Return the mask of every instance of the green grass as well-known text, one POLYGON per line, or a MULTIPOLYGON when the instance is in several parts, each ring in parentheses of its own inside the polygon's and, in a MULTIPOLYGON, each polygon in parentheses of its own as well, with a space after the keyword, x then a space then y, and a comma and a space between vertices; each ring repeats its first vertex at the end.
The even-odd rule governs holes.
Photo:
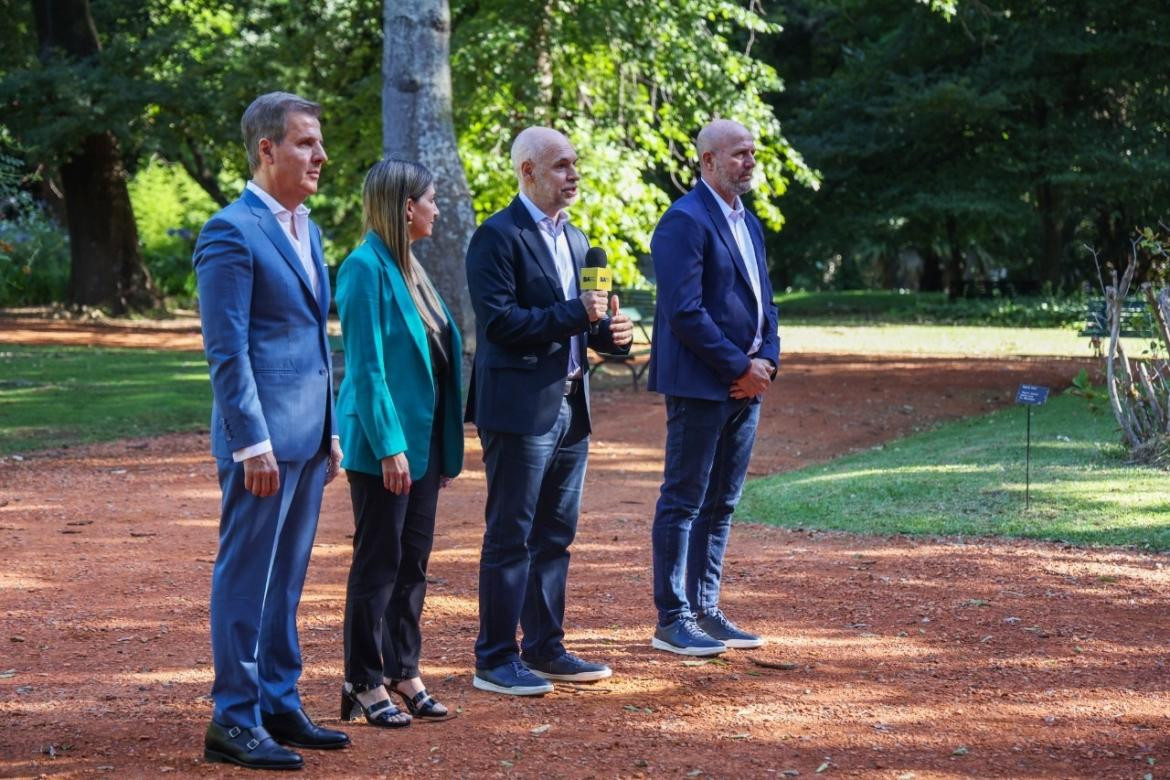
POLYGON ((202 353, 124 349, 0 346, 0 455, 104 440, 207 428, 210 413, 211 394, 206 363, 202 353))
POLYGON ((982 298, 961 298, 950 300, 942 293, 877 290, 857 290, 853 291, 798 291, 775 294, 774 299, 780 309, 782 321, 817 323, 829 320, 836 322, 867 322, 984 325, 1023 327, 1064 327, 1079 328, 1085 320, 1086 302, 1082 296, 994 296, 982 298))
POLYGON ((1064 394, 1035 409, 1032 416, 1031 510, 1025 512, 1025 410, 1019 407, 957 422, 816 467, 752 480, 746 486, 738 518, 792 527, 831 529, 870 534, 1002 535, 1064 541, 1080 545, 1135 545, 1157 550, 1170 550, 1170 473, 1126 465, 1111 413, 1105 408, 1094 414, 1084 399, 1064 394))

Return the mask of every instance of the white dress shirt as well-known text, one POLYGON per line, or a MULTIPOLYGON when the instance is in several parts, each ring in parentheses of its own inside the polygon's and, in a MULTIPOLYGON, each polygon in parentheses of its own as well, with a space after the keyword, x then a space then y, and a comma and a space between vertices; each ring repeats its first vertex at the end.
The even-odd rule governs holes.
MULTIPOLYGON (((310 281, 315 296, 319 296, 319 276, 312 258, 310 234, 308 224, 309 209, 303 204, 299 204, 295 212, 288 210, 254 181, 250 180, 245 187, 260 198, 275 216, 306 272, 310 281)), ((267 453, 273 450, 270 438, 247 447, 232 452, 233 462, 241 462, 257 455, 267 453)))
MULTIPOLYGON (((555 220, 549 217, 534 204, 522 191, 518 196, 540 229, 540 234, 554 261, 565 300, 569 300, 579 296, 576 268, 572 258, 565 227, 568 221, 568 214, 563 210, 557 213, 555 220)), ((581 363, 582 335, 571 336, 571 345, 568 363, 567 379, 580 379, 583 374, 581 363)))
POLYGON ((703 179, 703 184, 708 187, 722 211, 742 256, 757 305, 757 328, 752 344, 747 354, 751 356, 757 353, 762 344, 764 324, 761 286, 757 258, 746 222, 746 212, 738 195, 732 207, 703 179))
POLYGON ((246 188, 258 196, 275 216, 299 259, 310 281, 314 295, 318 297, 320 283, 318 273, 312 257, 310 233, 308 223, 309 210, 303 203, 297 206, 296 211, 290 211, 277 201, 253 180, 247 183, 246 188))

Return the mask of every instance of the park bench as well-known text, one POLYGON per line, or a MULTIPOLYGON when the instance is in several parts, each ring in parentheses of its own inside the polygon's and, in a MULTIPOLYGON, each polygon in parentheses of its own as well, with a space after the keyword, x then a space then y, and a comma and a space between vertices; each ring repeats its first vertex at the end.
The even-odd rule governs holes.
MULTIPOLYGON (((1153 336, 1154 330, 1152 319, 1147 303, 1140 298, 1127 298, 1122 302, 1120 335, 1124 337, 1149 338, 1153 336)), ((1077 335, 1090 338, 1090 345, 1096 357, 1102 357, 1102 339, 1110 335, 1105 298, 1093 298, 1086 301, 1085 324, 1077 335)))
POLYGON ((608 354, 591 350, 590 375, 603 365, 618 365, 629 369, 634 389, 638 389, 639 381, 648 367, 656 298, 654 290, 627 289, 613 291, 619 297, 620 311, 630 317, 635 326, 635 337, 628 354, 608 354))

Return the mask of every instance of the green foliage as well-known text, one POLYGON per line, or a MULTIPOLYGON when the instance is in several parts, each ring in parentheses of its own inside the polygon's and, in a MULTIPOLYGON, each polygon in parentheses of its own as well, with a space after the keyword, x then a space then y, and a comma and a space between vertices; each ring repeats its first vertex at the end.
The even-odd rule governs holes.
POLYGON ((515 191, 515 179, 508 158, 511 139, 528 124, 548 124, 566 130, 581 158, 583 200, 573 208, 574 221, 610 255, 617 282, 630 286, 639 280, 635 259, 648 251, 652 229, 665 207, 695 181, 693 137, 704 123, 719 116, 735 118, 755 131, 764 178, 758 184, 752 206, 774 230, 784 223, 777 201, 793 180, 812 186, 816 179, 784 135, 763 96, 783 88, 774 70, 751 53, 751 40, 777 30, 754 12, 724 0, 620 0, 493 1, 453 3, 456 25, 452 49, 457 130, 477 213, 482 216, 504 207, 515 191))
POLYGON ((217 207, 210 197, 177 165, 165 163, 155 157, 139 171, 129 184, 129 191, 135 214, 144 261, 156 285, 163 294, 190 299, 196 294, 195 278, 191 260, 196 236, 203 224, 217 207))
POLYGON ((206 429, 211 398, 206 363, 201 353, 116 349, 8 346, 0 350, 0 454, 22 453, 34 450, 119 438, 206 429))
MULTIPOLYGON (((0 57, 0 118, 27 150, 30 164, 51 167, 60 163, 81 137, 96 130, 108 130, 118 138, 131 174, 154 159, 180 165, 214 202, 224 205, 239 195, 248 174, 238 123, 243 110, 256 95, 271 90, 294 91, 325 105, 326 147, 331 156, 320 196, 313 199, 314 216, 325 233, 327 256, 336 262, 350 250, 359 233, 361 176, 380 153, 381 4, 375 0, 336 0, 327 4, 291 4, 283 0, 264 0, 244 5, 216 0, 105 0, 92 8, 103 51, 88 61, 70 61, 54 56, 41 63, 33 55, 35 39, 24 3, 16 13, 19 33, 12 36, 14 48, 0 57)), ((186 210, 186 195, 181 187, 173 195, 180 202, 165 208, 186 210)))
POLYGON ((746 486, 739 518, 793 527, 836 529, 860 533, 1022 536, 1077 544, 1134 545, 1157 550, 1170 549, 1170 528, 1164 471, 1128 466, 1111 416, 1090 411, 1083 399, 1068 394, 1052 398, 1032 414, 1031 511, 1024 511, 1024 411, 1018 407, 954 423, 823 465, 752 480, 746 486))
POLYGON ((3 150, 15 151, 0 127, 0 306, 14 306, 44 304, 64 299, 69 278, 69 245, 63 229, 20 186, 25 183, 21 159, 3 150))
POLYGON ((942 293, 913 293, 906 291, 857 291, 836 292, 792 292, 779 294, 774 298, 781 311, 782 321, 793 319, 809 320, 830 319, 836 322, 862 321, 895 323, 904 322, 929 323, 944 325, 970 325, 1044 327, 1070 327, 1083 325, 1087 303, 1084 296, 1058 296, 966 298, 950 300, 942 293))
POLYGON ((39 206, 26 195, 8 200, 3 209, 6 215, 0 218, 0 306, 20 306, 46 304, 63 300, 68 286, 70 270, 69 242, 64 230, 39 206))
POLYGON ((832 258, 837 268, 864 267, 876 258, 889 274, 901 250, 914 247, 927 264, 922 284, 928 289, 960 289, 964 276, 985 277, 1004 267, 1016 282, 1051 282, 1068 290, 1093 275, 1082 245, 1098 247, 1109 260, 1122 260, 1136 226, 1153 223, 1170 209, 1170 103, 1165 99, 1170 67, 1170 6, 1157 0, 1122 3, 1088 0, 1073 8, 1054 0, 954 4, 953 18, 901 0, 791 0, 775 11, 786 32, 762 44, 790 88, 773 98, 790 138, 825 179, 819 194, 796 190, 784 204, 789 220, 784 236, 774 242, 780 282, 792 284, 832 258))
MULTIPOLYGON (((482 216, 503 206, 516 190, 507 153, 514 134, 531 123, 546 123, 564 129, 579 149, 584 176, 582 198, 573 218, 611 257, 619 282, 637 283, 636 258, 648 251, 649 236, 661 212, 694 180, 692 138, 703 123, 716 116, 735 117, 756 131, 764 176, 752 205, 774 229, 784 223, 777 202, 792 180, 814 185, 815 179, 785 137, 764 96, 783 87, 774 70, 754 55, 755 41, 777 30, 756 13, 728 0, 689 0, 455 2, 452 47, 457 133, 477 213, 482 216)), ((337 0, 324 4, 291 4, 283 0, 259 0, 246 6, 220 1, 106 0, 92 8, 103 51, 90 61, 36 60, 27 9, 21 10, 15 49, 0 60, 0 111, 36 164, 56 165, 84 134, 102 128, 117 135, 132 168, 157 160, 178 164, 219 204, 236 197, 247 175, 238 136, 238 117, 254 94, 271 89, 293 90, 323 103, 326 146, 331 159, 312 209, 325 234, 327 259, 337 263, 360 237, 360 180, 380 154, 382 4, 376 0, 337 0)), ((177 247, 159 240, 156 225, 146 226, 148 262, 168 293, 182 292, 177 247)), ((179 203, 160 210, 185 210, 182 193, 175 190, 179 203)), ((140 195, 134 204, 141 215, 149 211, 140 195)))

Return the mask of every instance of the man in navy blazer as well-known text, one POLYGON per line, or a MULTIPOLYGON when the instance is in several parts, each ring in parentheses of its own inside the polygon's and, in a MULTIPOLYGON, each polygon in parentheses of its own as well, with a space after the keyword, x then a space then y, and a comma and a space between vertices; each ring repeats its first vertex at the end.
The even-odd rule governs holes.
POLYGON ((762 396, 774 378, 779 360, 776 308, 773 304, 760 221, 743 207, 740 197, 750 191, 755 163, 754 136, 739 123, 718 119, 703 128, 695 141, 701 164, 701 181, 668 209, 653 232, 651 249, 657 284, 657 301, 647 388, 666 395, 667 434, 664 475, 652 529, 654 600, 659 620, 651 643, 654 648, 691 656, 715 655, 732 648, 758 647, 763 640, 738 628, 719 608, 720 579, 733 513, 740 496, 754 441, 762 396))
POLYGON ((566 651, 563 642, 564 600, 570 545, 575 535, 590 434, 587 346, 606 352, 626 352, 633 336, 629 317, 617 313, 618 304, 605 293, 579 290, 578 279, 589 244, 583 233, 569 223, 565 209, 578 198, 577 156, 567 137, 549 128, 533 127, 519 133, 511 150, 520 192, 508 207, 488 218, 474 233, 467 252, 467 280, 476 317, 476 350, 465 418, 478 426, 487 478, 486 523, 479 577, 480 632, 476 645, 475 688, 508 695, 539 695, 553 690, 548 680, 595 681, 612 675, 609 666, 586 661, 566 651), (516 646, 517 623, 523 627, 523 651, 516 646))
POLYGON ((277 92, 260 96, 245 110, 241 125, 253 178, 240 198, 212 217, 200 232, 193 259, 197 277, 203 337, 213 391, 211 438, 222 494, 219 547, 212 577, 210 612, 215 679, 212 690, 214 713, 205 737, 205 759, 253 768, 296 769, 304 765, 300 755, 282 745, 307 748, 341 748, 349 742, 346 734, 316 726, 303 711, 296 687, 302 664, 296 629, 296 613, 307 569, 325 484, 338 474, 341 456, 333 407, 330 354, 326 326, 330 295, 319 231, 302 203, 315 192, 325 156, 319 122, 320 106, 295 95, 277 92))

